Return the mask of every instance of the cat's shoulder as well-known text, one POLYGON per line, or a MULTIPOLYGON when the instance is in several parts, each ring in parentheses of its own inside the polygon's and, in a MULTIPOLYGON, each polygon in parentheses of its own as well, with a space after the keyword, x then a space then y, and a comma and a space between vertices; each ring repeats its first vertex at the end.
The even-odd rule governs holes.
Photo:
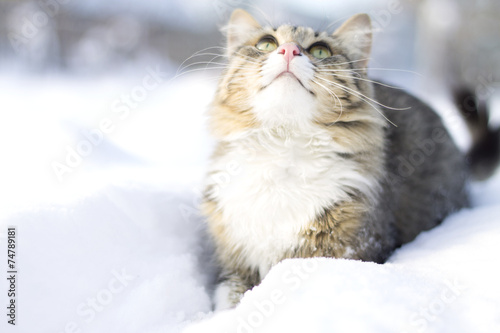
POLYGON ((373 85, 374 97, 377 102, 379 107, 389 120, 394 124, 396 128, 401 127, 405 128, 410 126, 423 128, 431 126, 436 127, 443 127, 442 119, 434 109, 421 99, 401 88, 391 86, 381 81, 376 81, 373 85))

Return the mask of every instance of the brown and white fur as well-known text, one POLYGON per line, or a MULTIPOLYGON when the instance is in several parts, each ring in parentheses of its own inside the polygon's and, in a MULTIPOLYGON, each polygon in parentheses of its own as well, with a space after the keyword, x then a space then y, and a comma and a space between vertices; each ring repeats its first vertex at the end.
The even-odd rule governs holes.
POLYGON ((221 77, 210 112, 210 126, 217 143, 208 172, 202 209, 207 218, 222 273, 215 296, 218 309, 236 305, 243 293, 259 283, 274 265, 285 258, 318 256, 384 262, 395 248, 413 239, 421 231, 434 227, 448 214, 468 204, 465 189, 466 169, 463 156, 457 149, 437 116, 427 106, 406 93, 369 80, 366 74, 372 39, 370 20, 366 14, 355 15, 332 34, 316 32, 312 28, 283 25, 277 28, 263 27, 244 10, 235 10, 227 28, 228 67, 221 77), (310 53, 312 45, 326 46, 331 53, 327 58, 318 59, 310 53), (276 41, 277 50, 260 51, 256 46, 263 37, 276 41))

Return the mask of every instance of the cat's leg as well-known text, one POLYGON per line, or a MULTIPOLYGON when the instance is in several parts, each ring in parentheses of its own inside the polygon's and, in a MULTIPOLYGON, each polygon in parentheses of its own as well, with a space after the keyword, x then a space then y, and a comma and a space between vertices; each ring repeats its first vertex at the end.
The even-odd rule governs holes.
POLYGON ((228 309, 233 308, 239 303, 245 292, 253 287, 256 284, 249 281, 253 279, 243 279, 239 274, 235 273, 227 273, 221 275, 221 279, 216 288, 214 295, 215 309, 216 311, 228 309))

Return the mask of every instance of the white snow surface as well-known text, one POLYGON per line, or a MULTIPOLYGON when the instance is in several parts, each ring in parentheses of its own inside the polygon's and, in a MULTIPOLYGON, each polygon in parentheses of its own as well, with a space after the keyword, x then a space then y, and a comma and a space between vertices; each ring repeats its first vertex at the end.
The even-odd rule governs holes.
POLYGON ((216 270, 211 259, 212 249, 197 209, 206 162, 211 150, 211 142, 206 132, 204 113, 214 91, 214 79, 205 75, 195 74, 164 82, 131 107, 126 117, 115 108, 121 95, 137 92, 148 72, 144 70, 135 75, 94 79, 57 76, 36 77, 5 72, 0 75, 0 151, 2 155, 0 178, 0 251, 2 276, 0 280, 1 332, 43 333, 48 332, 142 332, 415 332, 500 332, 499 254, 500 250, 500 174, 485 182, 470 185, 473 206, 448 217, 444 223, 396 251, 386 264, 324 258, 287 260, 274 267, 260 285, 247 292, 238 308, 217 313, 212 313, 212 293, 216 270), (16 326, 7 322, 7 227, 17 228, 16 326), (71 171, 58 178, 53 169, 53 162, 66 164, 70 149, 88 153, 71 171), (96 133, 94 145, 85 135, 96 131, 105 117, 115 126, 100 138, 96 133))

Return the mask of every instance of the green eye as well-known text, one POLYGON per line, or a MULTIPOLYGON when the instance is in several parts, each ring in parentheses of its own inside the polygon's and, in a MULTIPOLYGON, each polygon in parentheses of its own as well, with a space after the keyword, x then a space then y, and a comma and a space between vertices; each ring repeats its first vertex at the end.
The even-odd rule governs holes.
POLYGON ((269 37, 264 37, 256 44, 256 48, 261 51, 268 52, 274 51, 278 47, 277 43, 273 38, 269 37))
POLYGON ((332 54, 328 47, 324 45, 314 45, 309 49, 309 53, 313 56, 318 59, 324 59, 329 57, 333 55, 332 54))

